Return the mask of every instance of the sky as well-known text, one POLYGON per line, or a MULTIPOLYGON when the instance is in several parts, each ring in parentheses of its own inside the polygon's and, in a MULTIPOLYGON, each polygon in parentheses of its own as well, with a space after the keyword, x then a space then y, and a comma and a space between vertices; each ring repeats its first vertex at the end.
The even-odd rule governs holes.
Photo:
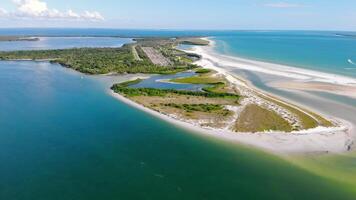
POLYGON ((195 29, 246 30, 339 30, 356 31, 356 0, 214 0, 194 0, 190 1, 176 0, 0 0, 0 28, 19 27, 66 27, 89 28, 110 28, 133 29, 195 29))

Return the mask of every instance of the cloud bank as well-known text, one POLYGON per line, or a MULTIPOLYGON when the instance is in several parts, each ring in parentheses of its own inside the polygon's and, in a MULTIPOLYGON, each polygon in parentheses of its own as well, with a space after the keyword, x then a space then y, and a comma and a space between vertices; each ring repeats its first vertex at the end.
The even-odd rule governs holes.
POLYGON ((12 18, 29 19, 41 19, 52 20, 50 19, 59 20, 80 20, 97 21, 101 21, 105 19, 99 12, 95 11, 85 11, 81 13, 74 12, 73 10, 61 11, 52 8, 48 8, 47 3, 43 1, 39 0, 12 0, 16 7, 16 11, 10 12, 4 9, 0 8, 0 17, 12 18))

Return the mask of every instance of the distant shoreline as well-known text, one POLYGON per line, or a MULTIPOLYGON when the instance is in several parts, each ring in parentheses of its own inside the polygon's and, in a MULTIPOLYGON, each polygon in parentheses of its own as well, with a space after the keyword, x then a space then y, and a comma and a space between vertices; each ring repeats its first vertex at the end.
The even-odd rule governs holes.
POLYGON ((38 37, 28 36, 0 36, 0 42, 8 42, 23 41, 39 41, 39 38, 38 37))

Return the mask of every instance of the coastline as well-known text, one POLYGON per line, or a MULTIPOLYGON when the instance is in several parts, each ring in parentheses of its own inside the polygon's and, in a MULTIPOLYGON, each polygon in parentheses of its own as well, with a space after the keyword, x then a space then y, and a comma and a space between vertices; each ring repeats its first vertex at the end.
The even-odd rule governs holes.
POLYGON ((210 41, 210 45, 205 47, 196 46, 191 50, 187 50, 187 52, 200 54, 204 54, 205 59, 217 64, 239 69, 252 71, 259 72, 267 74, 290 78, 297 80, 304 83, 311 82, 317 82, 333 84, 339 85, 356 86, 356 78, 349 77, 341 75, 327 73, 325 72, 321 72, 308 69, 300 68, 284 65, 266 62, 253 60, 248 59, 234 56, 224 55, 214 52, 213 48, 215 45, 215 41, 208 37, 203 38, 204 39, 210 41))
POLYGON ((149 114, 162 120, 197 134, 200 134, 226 140, 231 142, 235 142, 252 147, 257 147, 260 149, 277 154, 295 154, 314 153, 318 154, 329 153, 341 153, 349 150, 347 145, 352 145, 353 142, 350 138, 348 132, 351 125, 347 126, 328 128, 318 127, 313 129, 288 133, 280 132, 248 133, 238 133, 227 130, 201 127, 195 125, 181 120, 173 116, 169 116, 150 109, 127 98, 111 90, 108 93, 114 98, 126 104, 149 114))
MULTIPOLYGON (((336 126, 330 127, 317 127, 312 129, 296 131, 289 133, 275 131, 258 133, 237 133, 229 130, 201 127, 178 118, 175 116, 169 116, 150 109, 127 98, 112 91, 109 93, 117 99, 129 105, 141 110, 165 121, 194 132, 221 138, 266 150, 275 153, 301 154, 308 153, 338 153, 350 151, 354 142, 351 133, 354 129, 354 126, 350 123, 344 120, 332 118, 336 126)), ((265 91, 261 91, 252 85, 249 81, 231 74, 224 69, 220 68, 218 64, 219 59, 215 58, 203 49, 206 48, 211 48, 211 46, 207 47, 198 46, 191 50, 185 50, 186 52, 193 53, 200 55, 202 58, 194 63, 201 66, 204 68, 212 69, 225 76, 226 79, 231 83, 237 86, 247 88, 259 94, 287 104, 304 112, 306 112, 297 105, 297 106, 283 100, 265 91), (217 62, 212 62, 212 60, 217 60, 217 62)), ((201 39, 207 39, 211 42, 214 42, 206 38, 201 39)))

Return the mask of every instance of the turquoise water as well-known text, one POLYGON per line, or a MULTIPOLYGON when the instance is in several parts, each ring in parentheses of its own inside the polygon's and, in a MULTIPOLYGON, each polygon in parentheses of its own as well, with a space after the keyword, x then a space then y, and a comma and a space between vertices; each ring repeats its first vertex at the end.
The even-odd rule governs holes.
POLYGON ((123 44, 132 42, 132 39, 126 38, 102 37, 95 37, 97 38, 89 37, 40 37, 38 41, 12 41, 10 42, 6 41, 0 42, 0 51, 28 50, 33 50, 56 49, 66 49, 71 48, 92 47, 121 47, 123 44))
POLYGON ((339 184, 303 171, 276 157, 238 145, 194 134, 157 119, 145 113, 130 107, 118 101, 107 93, 108 83, 101 78, 86 76, 60 66, 42 62, 27 62, 0 62, 0 199, 22 199, 26 200, 55 199, 224 199, 352 199, 352 195, 339 184))
POLYGON ((352 77, 356 77, 356 39, 352 37, 348 37, 340 36, 332 32, 300 32, 246 32, 234 33, 230 35, 217 36, 213 39, 217 42, 216 50, 221 53, 246 58, 282 64, 326 72, 348 76, 352 77))

